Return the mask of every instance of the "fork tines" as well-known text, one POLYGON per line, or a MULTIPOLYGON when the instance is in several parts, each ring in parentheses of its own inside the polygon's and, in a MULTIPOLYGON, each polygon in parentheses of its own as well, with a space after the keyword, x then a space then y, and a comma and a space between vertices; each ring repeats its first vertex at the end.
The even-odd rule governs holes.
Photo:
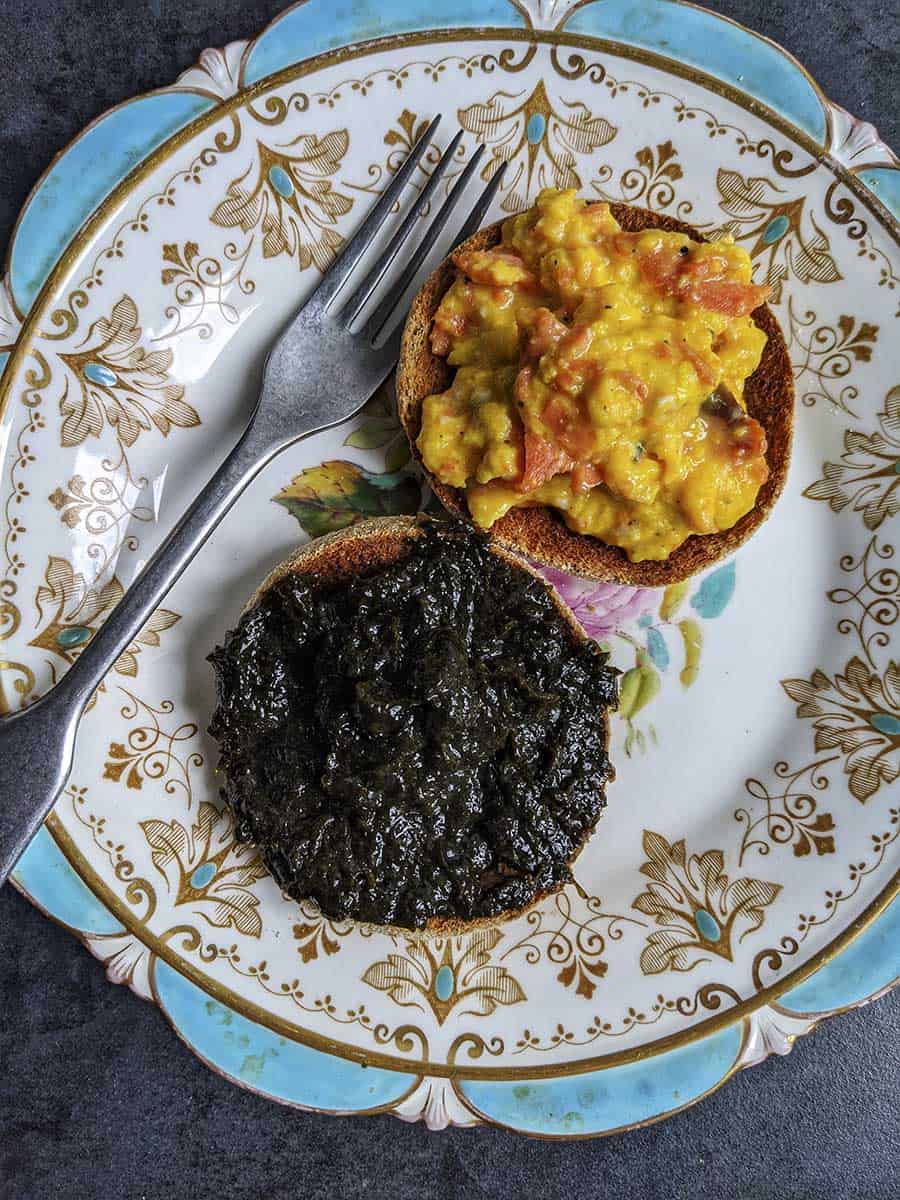
MULTIPOLYGON (((392 181, 319 283, 316 299, 327 310, 339 291, 374 240, 428 148, 441 119, 438 114, 418 139, 392 181)), ((346 329, 361 313, 409 238, 448 169, 456 159, 464 132, 459 130, 446 149, 424 187, 373 264, 336 314, 339 325, 346 329)), ((376 306, 359 331, 362 338, 371 345, 384 331, 397 304, 411 285, 462 196, 485 152, 483 143, 476 150, 460 174, 398 277, 392 282, 388 293, 376 306)), ((466 219, 454 243, 462 241, 479 227, 501 183, 506 167, 504 162, 492 175, 466 219)), ((390 332, 389 339, 399 329, 399 320, 390 332)))

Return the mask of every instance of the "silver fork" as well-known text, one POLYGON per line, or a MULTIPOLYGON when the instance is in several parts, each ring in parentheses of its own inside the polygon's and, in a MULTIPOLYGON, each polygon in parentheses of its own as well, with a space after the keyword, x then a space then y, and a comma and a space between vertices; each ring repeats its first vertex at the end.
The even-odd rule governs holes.
MULTIPOLYGON (((456 134, 423 190, 365 276, 346 301, 338 297, 365 252, 369 249, 437 130, 439 115, 419 138, 403 166, 269 352, 256 405, 244 434, 62 679, 28 709, 0 719, 0 881, 2 885, 65 784, 71 768, 77 728, 86 705, 112 665, 131 642, 219 522, 263 467, 280 451, 297 440, 341 422, 356 413, 395 365, 403 319, 390 323, 396 304, 407 290, 449 218, 485 151, 482 145, 470 159, 391 288, 356 332, 349 328, 376 291, 455 156, 463 131, 456 134)), ((503 166, 491 177, 456 238, 460 241, 479 227, 502 179, 503 166)))

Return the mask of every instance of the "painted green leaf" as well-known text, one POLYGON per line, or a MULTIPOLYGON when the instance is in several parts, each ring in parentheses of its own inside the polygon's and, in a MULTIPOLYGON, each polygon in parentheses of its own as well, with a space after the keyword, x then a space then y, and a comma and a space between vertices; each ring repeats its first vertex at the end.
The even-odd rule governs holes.
POLYGON ((684 619, 678 625, 684 646, 685 658, 684 666, 680 674, 680 680, 684 687, 690 687, 698 676, 703 637, 702 630, 698 623, 692 619, 684 619))
POLYGON ((376 390, 363 407, 362 414, 368 421, 379 421, 396 433, 401 431, 393 383, 390 377, 376 390))
POLYGON ((651 665, 640 665, 631 669, 624 674, 620 683, 619 715, 625 719, 630 720, 654 698, 660 687, 660 678, 656 670, 651 665))
POLYGON ((619 687, 618 714, 625 719, 629 719, 633 711, 634 704, 640 688, 640 668, 632 668, 622 676, 619 687))
POLYGON ((371 449, 383 446, 396 437, 396 429, 388 421, 380 419, 374 419, 365 421, 346 437, 343 444, 362 449, 371 449))
POLYGON ((363 410, 361 423, 347 435, 343 444, 365 450, 385 448, 385 465, 388 472, 397 471, 408 463, 411 457, 409 444, 398 418, 392 382, 386 381, 369 400, 363 410))
POLYGON ((344 528, 367 518, 389 515, 412 514, 418 511, 420 500, 420 487, 414 478, 405 472, 369 472, 353 463, 339 460, 327 462, 301 472, 273 499, 287 509, 307 534, 313 537, 344 528))
POLYGON ((669 621, 680 606, 690 585, 689 579, 668 586, 665 590, 659 612, 662 621, 669 621))

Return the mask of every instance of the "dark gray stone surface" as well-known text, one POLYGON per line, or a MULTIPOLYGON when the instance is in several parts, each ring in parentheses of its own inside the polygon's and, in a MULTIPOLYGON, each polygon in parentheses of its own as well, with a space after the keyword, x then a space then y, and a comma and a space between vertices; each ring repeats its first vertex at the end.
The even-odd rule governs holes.
MULTIPOLYGON (((429 1132, 388 1118, 338 1119, 298 1114, 238 1089, 207 1070, 175 1037, 155 1009, 107 982, 100 967, 72 938, 7 888, 0 895, 0 1198, 6 1200, 153 1200, 191 1196, 254 1200, 385 1197, 395 1200, 475 1200, 524 1196, 661 1200, 703 1197, 749 1200, 895 1200, 900 1194, 900 1130, 897 1105, 900 993, 828 1023, 789 1055, 743 1073, 703 1103, 661 1125, 600 1141, 564 1144, 537 1143, 492 1130, 429 1132)), ((6 239, 22 202, 45 165, 91 118, 128 96, 167 82, 205 47, 252 35, 284 5, 261 0, 0 0, 0 243, 6 239)), ((896 100, 900 10, 888 0, 736 0, 708 5, 766 34, 795 53, 836 101, 878 126, 889 142, 900 143, 896 100)))

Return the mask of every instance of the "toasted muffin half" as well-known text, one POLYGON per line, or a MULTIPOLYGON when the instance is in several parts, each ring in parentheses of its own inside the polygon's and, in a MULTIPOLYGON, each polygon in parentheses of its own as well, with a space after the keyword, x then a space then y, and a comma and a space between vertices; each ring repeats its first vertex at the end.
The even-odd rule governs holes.
MULTIPOLYGON (((430 518, 402 517, 373 518, 309 542, 272 570, 247 603, 244 613, 253 608, 276 583, 289 574, 313 576, 324 586, 345 582, 355 577, 374 573, 402 559, 408 552, 414 540, 422 536, 423 524, 430 518)), ((522 914, 566 886, 562 884, 536 893, 526 905, 490 916, 469 919, 452 916, 432 917, 423 928, 415 929, 404 926, 382 926, 397 931, 407 938, 430 936, 451 936, 499 924, 522 914)), ((544 578, 517 554, 493 542, 489 546, 490 551, 514 567, 536 578, 547 591, 556 609, 565 622, 567 633, 575 644, 590 641, 573 613, 544 578)), ((583 834, 582 841, 566 862, 571 867, 596 827, 596 823, 583 834)), ((609 713, 603 712, 604 750, 609 748, 609 713)), ((598 786, 604 788, 607 781, 600 781, 598 786)))
MULTIPOLYGON (((638 586, 664 587, 704 570, 736 550, 761 526, 784 488, 791 452, 794 400, 793 376, 787 347, 778 322, 766 304, 753 311, 752 320, 767 338, 760 364, 745 384, 744 397, 748 413, 761 424, 766 434, 769 477, 760 490, 754 507, 728 530, 714 534, 690 536, 664 560, 632 562, 623 549, 568 529, 560 514, 547 507, 514 508, 493 524, 489 532, 496 542, 534 560, 583 577, 638 586)), ((403 336, 396 379, 399 418, 420 464, 422 460, 417 445, 425 397, 447 390, 455 370, 431 350, 429 336, 436 309, 458 273, 449 257, 432 273, 412 303, 403 336)), ((610 211, 626 233, 652 228, 683 234, 700 243, 707 240, 693 227, 668 216, 632 206, 611 203, 610 211)), ((456 516, 470 520, 465 491, 446 485, 426 471, 431 487, 443 506, 456 516)), ((502 221, 479 230, 453 252, 490 249, 501 241, 502 221)))

